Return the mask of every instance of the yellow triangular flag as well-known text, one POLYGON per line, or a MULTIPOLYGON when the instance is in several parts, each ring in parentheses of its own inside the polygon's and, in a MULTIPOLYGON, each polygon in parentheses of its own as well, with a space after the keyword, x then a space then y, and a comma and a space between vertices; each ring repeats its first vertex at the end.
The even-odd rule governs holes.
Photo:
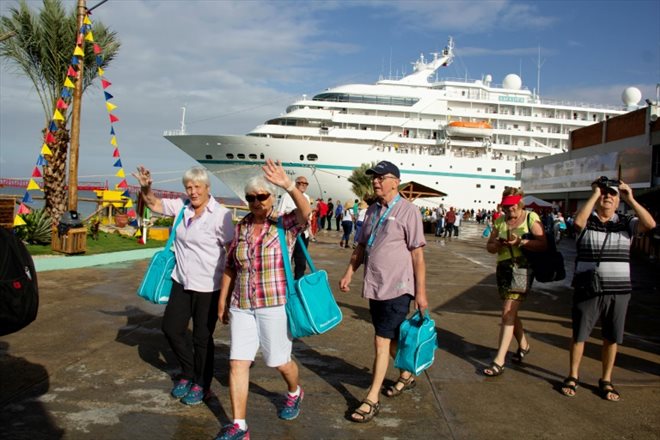
POLYGON ((125 174, 123 168, 122 168, 114 175, 117 177, 125 178, 125 174))
POLYGON ((92 32, 90 31, 86 34, 85 39, 86 41, 90 41, 92 42, 94 41, 92 32))
POLYGON ((111 145, 115 146, 116 148, 117 144, 116 136, 112 136, 111 141, 110 140, 111 145))
POLYGON ((104 75, 104 71, 103 69, 99 67, 98 70, 98 75, 102 77, 104 75))
POLYGON ((86 15, 85 15, 83 23, 89 25, 93 24, 92 23, 90 19, 89 21, 89 17, 86 15))
POLYGON ((27 187, 27 190, 41 190, 41 189, 34 179, 30 179, 29 183, 27 187))
POLYGON ((110 102, 106 102, 106 107, 108 112, 110 112, 115 109, 117 108, 117 106, 110 102))
POLYGON ((75 84, 71 81, 69 77, 67 77, 64 83, 64 86, 68 88, 75 88, 75 84))
POLYGON ((135 235, 133 235, 137 238, 143 237, 142 236, 141 228, 138 228, 136 231, 135 235))
POLYGON ((42 146, 41 153, 43 155, 52 155, 52 152, 46 143, 45 142, 42 146))
POLYGON ((63 121, 64 119, 63 115, 56 109, 53 116, 53 120, 56 120, 63 121))
POLYGON ((84 56, 84 53, 81 47, 80 46, 76 46, 76 47, 73 54, 76 56, 84 56))
POLYGON ((16 216, 14 219, 13 226, 15 226, 13 227, 26 225, 26 223, 22 218, 21 216, 17 215, 16 216))
POLYGON ((128 199, 125 204, 124 207, 127 208, 131 208, 133 207, 133 203, 131 199, 128 199))

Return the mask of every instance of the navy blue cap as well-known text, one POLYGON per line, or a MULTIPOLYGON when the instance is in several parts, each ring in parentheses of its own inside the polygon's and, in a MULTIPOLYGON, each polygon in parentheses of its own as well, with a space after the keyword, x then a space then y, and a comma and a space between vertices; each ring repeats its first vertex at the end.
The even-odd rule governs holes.
POLYGON ((392 163, 387 161, 381 161, 375 166, 367 170, 366 173, 368 175, 374 175, 372 174, 381 175, 391 174, 397 177, 395 178, 400 178, 400 173, 398 167, 392 163))

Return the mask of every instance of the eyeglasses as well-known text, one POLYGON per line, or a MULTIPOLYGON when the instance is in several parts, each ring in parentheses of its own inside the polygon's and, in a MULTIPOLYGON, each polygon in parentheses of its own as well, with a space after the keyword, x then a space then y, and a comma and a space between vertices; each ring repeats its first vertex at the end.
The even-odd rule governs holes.
POLYGON ((257 200, 261 202, 265 201, 270 197, 270 193, 261 193, 256 195, 252 194, 247 194, 246 193, 245 198, 248 203, 252 203, 256 200, 257 200))
POLYGON ((381 182, 389 178, 396 178, 395 176, 389 175, 375 175, 372 177, 372 181, 376 181, 381 182))
POLYGON ((296 182, 296 185, 300 185, 307 186, 309 185, 308 182, 296 182))

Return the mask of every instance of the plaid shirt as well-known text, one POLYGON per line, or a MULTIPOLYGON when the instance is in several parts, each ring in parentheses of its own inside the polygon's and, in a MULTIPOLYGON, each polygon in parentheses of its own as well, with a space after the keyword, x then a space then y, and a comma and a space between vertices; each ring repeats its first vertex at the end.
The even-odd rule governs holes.
MULTIPOLYGON (((252 309, 282 305, 286 303, 287 284, 277 226, 277 221, 268 220, 260 235, 256 238, 252 236, 254 218, 252 214, 248 214, 236 225, 234 239, 229 247, 227 266, 236 272, 236 278, 230 306, 245 309, 252 309)), ((298 225, 295 211, 282 215, 283 225, 286 232, 289 255, 291 255, 298 234, 305 229, 307 225, 298 225)))

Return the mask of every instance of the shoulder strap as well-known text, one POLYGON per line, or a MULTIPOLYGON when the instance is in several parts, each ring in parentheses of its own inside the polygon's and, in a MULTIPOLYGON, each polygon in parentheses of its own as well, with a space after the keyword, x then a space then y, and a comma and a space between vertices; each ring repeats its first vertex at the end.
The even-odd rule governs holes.
POLYGON ((173 224, 171 233, 165 246, 165 249, 170 249, 175 239, 176 235, 176 230, 183 218, 185 209, 186 209, 190 202, 189 200, 186 200, 183 207, 178 214, 173 224))
POLYGON ((282 219, 280 215, 277 222, 277 227, 281 250, 283 262, 287 283, 287 298, 289 297, 290 293, 295 291, 294 279, 290 263, 290 259, 282 219))
POLYGON ((297 241, 300 246, 302 249, 311 272, 313 273, 317 271, 309 254, 303 240, 302 239, 300 233, 297 237, 297 241))

